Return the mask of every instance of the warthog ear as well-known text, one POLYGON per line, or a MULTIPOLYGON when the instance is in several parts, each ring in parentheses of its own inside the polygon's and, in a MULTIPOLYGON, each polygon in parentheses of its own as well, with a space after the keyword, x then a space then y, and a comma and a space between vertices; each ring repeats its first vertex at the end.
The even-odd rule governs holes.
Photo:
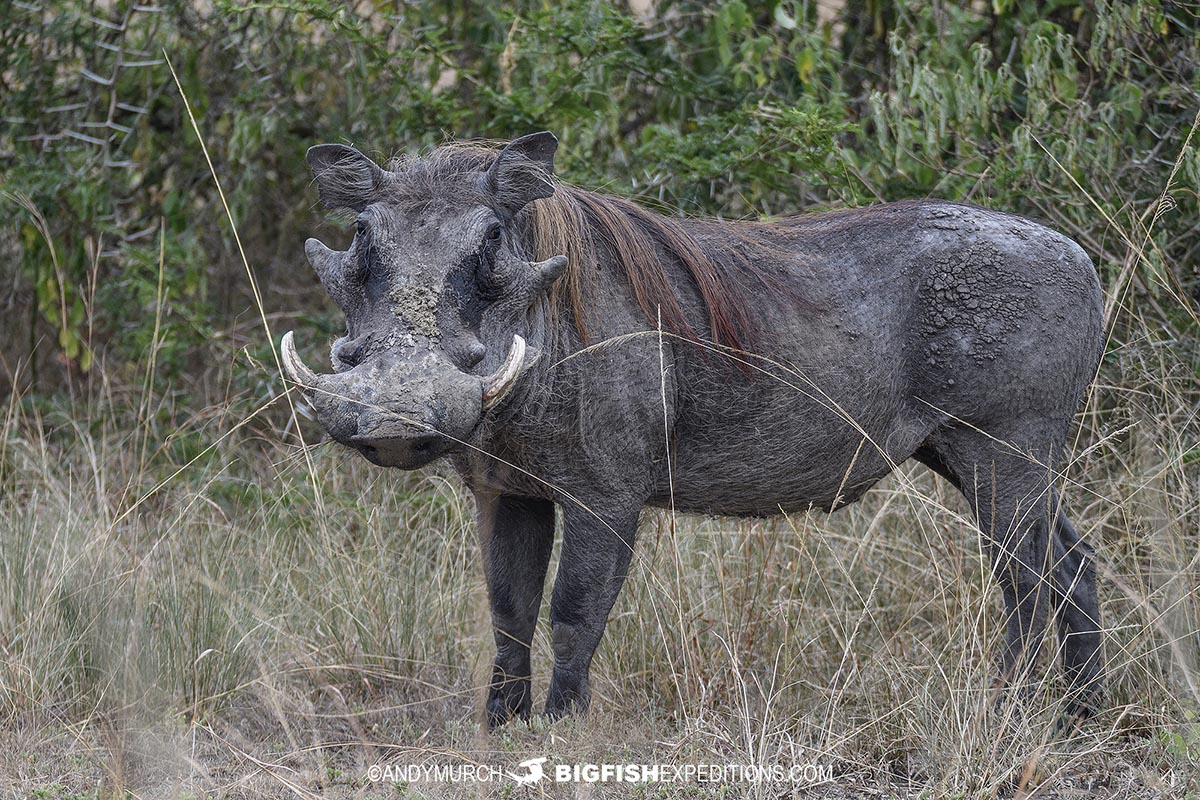
POLYGON ((552 179, 554 166, 553 160, 558 144, 558 138, 551 132, 545 131, 523 136, 510 142, 501 152, 485 177, 485 189, 494 196, 497 210, 509 216, 514 215, 531 201, 551 196, 555 191, 552 179))
POLYGON ((373 202, 386 179, 386 173, 368 157, 352 147, 339 144, 321 144, 309 148, 306 158, 318 187, 319 199, 325 207, 333 210, 348 209, 360 211, 373 202))

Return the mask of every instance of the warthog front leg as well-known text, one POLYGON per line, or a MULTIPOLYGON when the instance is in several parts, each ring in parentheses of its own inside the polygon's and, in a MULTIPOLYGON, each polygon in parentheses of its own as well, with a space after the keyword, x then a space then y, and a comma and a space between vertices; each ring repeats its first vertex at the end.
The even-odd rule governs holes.
POLYGON ((497 651, 487 701, 488 726, 493 728, 516 716, 528 721, 531 713, 530 648, 541 603, 544 580, 553 543, 555 517, 553 502, 500 495, 477 495, 478 520, 497 651))
POLYGON ((607 619, 627 575, 632 555, 641 503, 637 503, 629 512, 616 518, 592 514, 579 507, 564 508, 564 527, 562 553, 552 597, 551 620, 553 631, 554 669, 546 706, 546 715, 553 719, 575 711, 586 711, 590 700, 589 673, 592 658, 603 634, 607 619))

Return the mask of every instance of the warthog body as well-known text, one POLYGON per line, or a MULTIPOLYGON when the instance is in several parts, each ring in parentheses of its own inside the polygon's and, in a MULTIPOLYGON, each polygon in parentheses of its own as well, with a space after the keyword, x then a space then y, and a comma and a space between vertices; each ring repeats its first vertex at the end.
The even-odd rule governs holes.
POLYGON ((648 504, 710 514, 764 515, 849 504, 899 464, 914 457, 957 486, 975 511, 1008 611, 1002 678, 1027 680, 1051 615, 1056 616, 1075 709, 1086 709, 1101 688, 1100 638, 1092 554, 1060 509, 1054 486, 1067 433, 1102 353, 1102 296, 1091 261, 1074 242, 1027 219, 949 202, 909 202, 760 223, 671 220, 622 201, 553 183, 554 136, 534 133, 503 149, 453 145, 384 170, 350 147, 323 144, 308 154, 324 204, 358 213, 358 233, 349 251, 339 254, 310 239, 305 252, 348 319, 348 334, 333 344, 333 375, 316 375, 299 360, 289 333, 282 348, 285 364, 331 435, 379 465, 414 468, 447 454, 475 497, 498 653, 487 705, 490 724, 531 713, 530 648, 555 531, 555 505, 563 510, 562 552, 551 603, 554 667, 545 711, 553 717, 587 705, 589 665, 629 566, 641 510, 648 504))

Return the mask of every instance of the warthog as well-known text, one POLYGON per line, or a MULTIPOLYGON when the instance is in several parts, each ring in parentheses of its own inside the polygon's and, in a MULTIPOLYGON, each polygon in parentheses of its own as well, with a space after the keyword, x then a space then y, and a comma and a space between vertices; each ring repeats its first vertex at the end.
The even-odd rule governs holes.
POLYGON ((545 711, 552 718, 588 707, 590 664, 630 565, 640 512, 648 505, 713 515, 756 516, 846 506, 906 459, 915 458, 954 485, 972 505, 1003 596, 1007 623, 1000 678, 1027 690, 1051 613, 1057 621, 1073 710, 1092 707, 1102 686, 1101 645, 1093 553, 1061 510, 1055 487, 1066 437, 1103 350, 1102 297, 1095 270, 1082 248, 1056 232, 1016 216, 950 202, 905 202, 763 222, 667 219, 627 201, 554 182, 555 137, 546 131, 522 137, 502 148, 452 144, 383 168, 350 146, 314 146, 307 155, 324 206, 357 214, 357 235, 344 253, 309 238, 304 249, 326 291, 346 314, 348 331, 331 346, 332 374, 316 374, 298 357, 290 331, 282 341, 282 362, 332 438, 380 466, 415 469, 447 455, 474 496, 497 650, 486 708, 490 726, 531 714, 530 649, 560 507, 563 519, 561 558, 550 604, 554 665, 545 711))

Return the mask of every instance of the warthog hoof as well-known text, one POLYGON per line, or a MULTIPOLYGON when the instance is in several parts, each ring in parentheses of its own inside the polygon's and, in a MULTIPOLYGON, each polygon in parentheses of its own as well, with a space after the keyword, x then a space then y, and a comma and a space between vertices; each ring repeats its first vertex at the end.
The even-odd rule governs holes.
POLYGON ((516 718, 529 722, 532 713, 531 682, 528 678, 520 679, 507 679, 499 678, 494 680, 489 692, 487 702, 487 724, 489 730, 493 730, 516 718))

